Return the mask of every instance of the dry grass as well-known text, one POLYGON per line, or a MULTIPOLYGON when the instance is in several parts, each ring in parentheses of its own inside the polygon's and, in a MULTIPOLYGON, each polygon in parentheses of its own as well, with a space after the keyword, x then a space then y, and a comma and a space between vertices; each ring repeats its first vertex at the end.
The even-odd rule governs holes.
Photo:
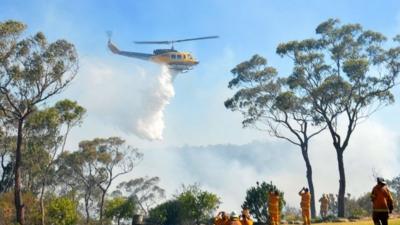
MULTIPOLYGON (((337 223, 317 223, 320 225, 373 225, 373 223, 372 219, 369 220, 353 222, 337 223)), ((398 218, 394 219, 389 219, 388 225, 400 225, 400 219, 398 218)))

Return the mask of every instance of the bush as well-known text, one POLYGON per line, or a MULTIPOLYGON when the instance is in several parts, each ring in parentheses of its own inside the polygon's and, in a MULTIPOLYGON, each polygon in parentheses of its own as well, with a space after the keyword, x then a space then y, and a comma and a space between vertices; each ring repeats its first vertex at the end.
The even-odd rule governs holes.
POLYGON ((60 197, 62 198, 56 198, 51 201, 47 209, 49 222, 53 225, 73 225, 77 223, 78 219, 78 214, 76 210, 76 203, 69 199, 64 197, 60 197))

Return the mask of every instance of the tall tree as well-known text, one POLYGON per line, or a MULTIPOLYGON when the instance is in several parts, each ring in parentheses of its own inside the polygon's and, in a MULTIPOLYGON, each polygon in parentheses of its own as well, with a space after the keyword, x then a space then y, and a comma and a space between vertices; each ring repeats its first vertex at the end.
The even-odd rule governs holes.
MULTIPOLYGON (((343 155, 349 144, 350 138, 358 124, 380 108, 395 101, 390 89, 395 85, 395 80, 400 70, 400 47, 386 49, 382 47, 387 38, 380 33, 369 30, 364 30, 360 24, 350 24, 340 25, 337 19, 329 19, 319 25, 315 30, 319 38, 288 42, 279 45, 276 52, 282 56, 287 56, 294 61, 293 71, 288 79, 292 88, 305 93, 311 100, 315 111, 318 115, 317 120, 322 119, 329 131, 337 157, 339 176, 338 207, 338 216, 342 218, 345 214, 345 197, 346 181, 343 155)), ((400 42, 400 36, 396 36, 393 41, 400 42)))
POLYGON ((26 125, 25 145, 24 149, 26 156, 23 167, 26 175, 29 175, 27 180, 31 181, 26 186, 33 193, 39 192, 40 207, 42 216, 42 225, 45 225, 45 217, 44 196, 47 186, 54 184, 55 180, 55 169, 57 156, 62 153, 67 135, 72 128, 74 126, 81 122, 85 109, 76 103, 69 100, 63 100, 56 103, 55 107, 45 109, 34 112, 28 119, 26 125), (68 107, 59 108, 59 105, 65 104, 66 102, 68 107), (62 128, 65 125, 68 131, 62 132, 62 128), (68 111, 76 111, 80 113, 71 113, 68 111), (71 123, 70 121, 76 121, 75 123, 71 123))
POLYGON ((120 176, 129 172, 132 171, 133 167, 142 159, 142 155, 137 149, 125 144, 125 141, 117 137, 111 137, 106 139, 98 138, 87 141, 83 141, 79 143, 79 150, 72 153, 64 152, 64 158, 62 168, 64 175, 75 178, 75 181, 81 183, 84 188, 86 215, 86 222, 88 223, 90 219, 88 204, 92 198, 94 193, 99 192, 100 201, 98 201, 99 209, 99 219, 101 225, 103 217, 105 197, 113 181, 120 176))
POLYGON ((232 89, 239 89, 232 98, 225 101, 225 107, 234 111, 240 111, 244 118, 242 123, 244 127, 254 127, 258 129, 265 130, 271 135, 278 138, 283 139, 299 147, 306 165, 306 176, 311 195, 311 212, 313 217, 315 217, 315 193, 312 174, 312 168, 308 153, 310 139, 325 129, 325 127, 317 126, 319 123, 312 121, 317 117, 312 109, 312 103, 309 97, 302 92, 291 89, 287 79, 278 78, 278 74, 275 68, 267 66, 267 60, 259 55, 254 55, 249 61, 245 61, 239 64, 231 71, 234 77, 229 83, 228 87, 232 89))
POLYGON ((63 91, 75 76, 78 68, 77 58, 77 54, 73 45, 64 40, 59 40, 49 44, 44 34, 40 32, 31 37, 22 38, 22 34, 26 27, 23 23, 9 20, 0 24, 0 109, 5 116, 14 121, 16 125, 16 141, 14 175, 14 184, 16 215, 17 220, 21 225, 25 225, 24 210, 24 206, 21 193, 21 170, 23 138, 26 119, 43 103, 51 97, 63 91))
POLYGON ((128 200, 138 204, 142 212, 147 216, 151 207, 155 205, 158 200, 165 197, 165 190, 157 185, 160 181, 159 177, 141 177, 143 178, 138 178, 127 181, 121 182, 117 187, 118 190, 123 190, 128 196, 128 200))

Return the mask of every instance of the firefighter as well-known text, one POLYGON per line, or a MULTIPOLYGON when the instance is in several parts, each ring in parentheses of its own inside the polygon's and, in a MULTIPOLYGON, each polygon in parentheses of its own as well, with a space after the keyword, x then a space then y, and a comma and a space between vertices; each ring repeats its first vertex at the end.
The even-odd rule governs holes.
POLYGON ((215 218, 214 223, 216 225, 230 225, 230 220, 228 215, 224 211, 220 211, 222 212, 219 212, 215 218))
POLYGON ((382 177, 378 177, 376 186, 373 189, 371 193, 371 200, 373 204, 373 212, 372 216, 374 224, 377 225, 387 225, 388 223, 389 213, 392 213, 393 207, 393 200, 389 190, 384 179, 382 177))
POLYGON ((323 194, 321 198, 319 199, 320 205, 320 214, 323 219, 327 217, 327 215, 329 204, 329 199, 327 194, 323 194))
POLYGON ((232 212, 230 216, 230 225, 242 225, 238 214, 236 212, 232 212))
POLYGON ((240 216, 240 221, 242 225, 253 225, 253 220, 251 219, 249 210, 247 208, 243 208, 241 218, 240 216))
POLYGON ((268 197, 268 210, 269 214, 270 222, 271 225, 279 225, 280 223, 280 213, 279 204, 280 200, 279 193, 276 189, 275 191, 270 191, 268 197))
POLYGON ((311 223, 310 216, 311 218, 310 207, 311 196, 308 189, 309 188, 304 187, 299 191, 299 195, 301 196, 301 201, 300 205, 302 210, 302 215, 304 223, 302 224, 306 225, 310 225, 311 223))

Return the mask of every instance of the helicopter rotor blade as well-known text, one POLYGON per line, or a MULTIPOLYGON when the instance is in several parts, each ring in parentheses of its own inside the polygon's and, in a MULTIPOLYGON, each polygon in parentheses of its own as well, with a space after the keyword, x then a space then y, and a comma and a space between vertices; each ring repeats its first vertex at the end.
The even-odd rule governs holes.
POLYGON ((196 38, 184 39, 171 41, 176 43, 178 42, 182 42, 189 41, 199 40, 210 39, 219 38, 219 36, 206 36, 204 37, 200 37, 196 38))
POLYGON ((168 41, 136 41, 133 43, 138 44, 169 44, 167 45, 171 44, 181 42, 191 41, 200 40, 208 39, 219 38, 219 36, 206 36, 204 37, 193 38, 187 39, 174 40, 168 41))
POLYGON ((169 41, 136 41, 133 43, 138 44, 170 44, 173 42, 169 41))

